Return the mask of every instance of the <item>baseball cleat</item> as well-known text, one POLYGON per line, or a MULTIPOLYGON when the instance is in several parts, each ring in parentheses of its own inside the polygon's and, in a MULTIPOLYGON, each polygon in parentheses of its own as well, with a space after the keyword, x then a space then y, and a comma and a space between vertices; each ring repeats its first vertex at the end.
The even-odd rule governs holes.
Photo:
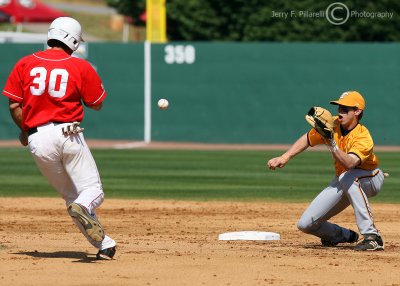
POLYGON ((372 235, 365 236, 363 241, 356 245, 354 249, 354 250, 359 251, 375 251, 384 250, 383 240, 382 239, 379 235, 374 234, 370 234, 372 235))
POLYGON ((116 248, 115 246, 113 247, 102 250, 99 250, 96 256, 96 259, 99 260, 112 260, 116 252, 116 248))
POLYGON ((335 243, 329 240, 323 239, 321 237, 321 244, 325 247, 334 247, 339 243, 337 242, 335 243))
POLYGON ((338 245, 336 244, 343 243, 353 243, 358 241, 359 237, 358 233, 354 232, 355 231, 350 230, 350 236, 348 240, 336 242, 332 242, 332 241, 321 238, 321 242, 323 246, 328 247, 333 247, 338 245))
POLYGON ((359 234, 351 230, 350 231, 350 236, 348 240, 345 242, 349 243, 353 243, 357 242, 359 238, 359 234))
POLYGON ((104 239, 105 235, 104 231, 101 225, 97 219, 88 213, 86 209, 84 207, 77 203, 72 203, 68 208, 68 212, 71 217, 76 218, 83 227, 89 237, 98 242, 102 241, 104 239))

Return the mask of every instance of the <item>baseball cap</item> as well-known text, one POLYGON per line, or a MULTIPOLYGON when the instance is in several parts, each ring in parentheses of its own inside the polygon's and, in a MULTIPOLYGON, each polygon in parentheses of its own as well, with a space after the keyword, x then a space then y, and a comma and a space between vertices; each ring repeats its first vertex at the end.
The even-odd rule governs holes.
POLYGON ((355 91, 349 91, 342 93, 342 94, 337 101, 330 101, 331 104, 337 105, 341 105, 351 107, 356 107, 359 109, 364 110, 365 108, 365 101, 363 97, 359 92, 355 91))

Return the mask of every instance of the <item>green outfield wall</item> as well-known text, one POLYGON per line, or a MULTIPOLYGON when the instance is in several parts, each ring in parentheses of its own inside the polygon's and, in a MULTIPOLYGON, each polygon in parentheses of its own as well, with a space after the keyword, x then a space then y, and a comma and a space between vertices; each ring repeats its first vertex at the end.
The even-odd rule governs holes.
MULTIPOLYGON (((328 102, 338 98, 343 91, 359 90, 368 102, 362 122, 370 129, 377 145, 400 145, 400 134, 397 130, 400 123, 400 116, 396 110, 400 97, 400 44, 366 44, 362 43, 346 44, 284 43, 190 43, 184 42, 151 46, 152 102, 152 141, 176 141, 218 143, 291 143, 309 128, 303 117, 310 107, 316 105, 327 107, 335 114, 336 108, 328 102), (158 110, 156 103, 159 98, 167 98, 170 102, 169 110, 158 110)), ((95 67, 103 79, 108 96, 101 111, 86 110, 86 116, 83 124, 86 138, 143 140, 144 134, 144 44, 133 44, 88 43, 85 56, 95 67)), ((0 44, 1 59, 0 82, 3 88, 9 72, 17 60, 24 55, 43 49, 43 45, 25 44, 0 44)), ((13 124, 7 108, 7 98, 2 95, 0 109, 0 139, 17 138, 18 131, 13 124)))

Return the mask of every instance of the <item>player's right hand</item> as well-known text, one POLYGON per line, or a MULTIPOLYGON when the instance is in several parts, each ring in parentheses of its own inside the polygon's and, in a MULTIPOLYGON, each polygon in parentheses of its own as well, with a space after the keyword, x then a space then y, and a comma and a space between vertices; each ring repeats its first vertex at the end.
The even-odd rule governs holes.
POLYGON ((23 146, 27 146, 28 144, 28 136, 26 132, 25 131, 21 131, 19 135, 19 138, 20 142, 23 146))
POLYGON ((284 158, 280 156, 281 157, 276 157, 269 160, 267 164, 269 169, 274 170, 277 168, 283 168, 286 164, 288 162, 284 158))
POLYGON ((70 135, 74 135, 84 131, 84 130, 85 129, 80 127, 80 122, 74 121, 76 122, 74 122, 63 127, 62 126, 62 131, 63 135, 67 136, 70 135))

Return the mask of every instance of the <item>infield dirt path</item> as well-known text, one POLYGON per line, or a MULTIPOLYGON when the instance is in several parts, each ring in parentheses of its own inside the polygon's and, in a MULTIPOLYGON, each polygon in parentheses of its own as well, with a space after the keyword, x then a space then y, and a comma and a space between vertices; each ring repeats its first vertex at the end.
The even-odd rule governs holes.
MULTIPOLYGON (((96 250, 89 245, 68 216, 61 198, 0 198, 0 285, 214 285, 400 285, 400 206, 387 204, 372 204, 376 222, 382 233, 386 249, 380 252, 354 252, 350 246, 323 248, 316 238, 302 233, 296 229, 297 220, 307 205, 301 204, 223 202, 207 202, 136 200, 106 200, 98 212, 100 218, 107 231, 119 244, 116 259, 112 261, 95 261, 96 250), (280 233, 282 240, 271 242, 218 241, 218 233, 241 230, 271 231, 280 233)), ((335 218, 335 222, 354 229, 355 225, 351 207, 335 218)))

